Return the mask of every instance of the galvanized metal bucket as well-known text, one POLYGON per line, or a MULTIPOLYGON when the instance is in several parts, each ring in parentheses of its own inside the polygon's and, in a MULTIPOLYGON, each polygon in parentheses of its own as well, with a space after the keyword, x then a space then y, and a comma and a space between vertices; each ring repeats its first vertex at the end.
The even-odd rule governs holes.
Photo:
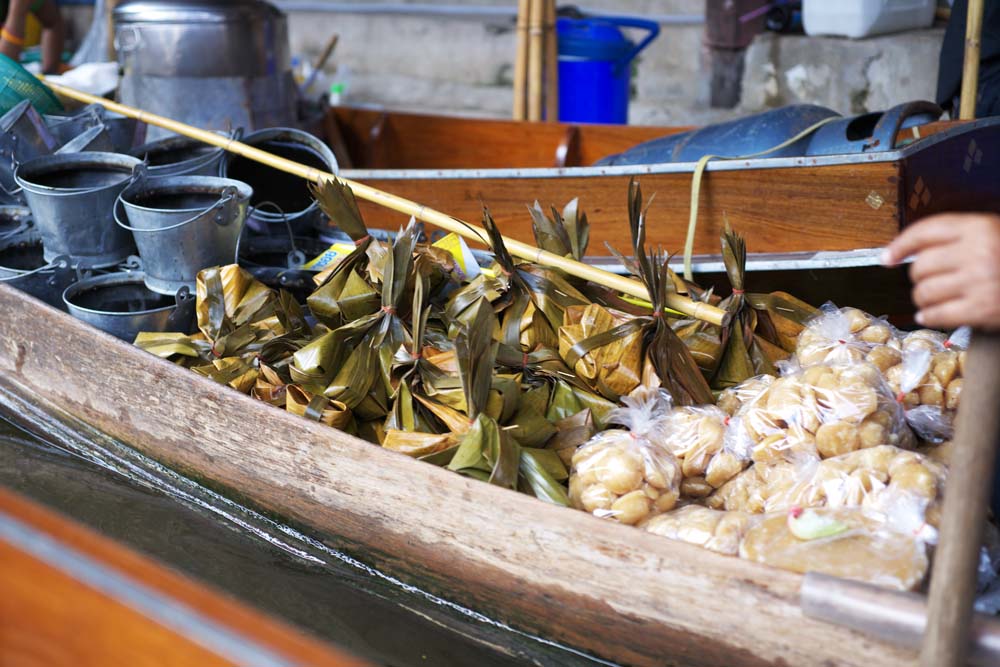
POLYGON ((252 274, 257 280, 274 289, 284 289, 292 293, 295 298, 303 303, 316 286, 313 280, 319 269, 307 269, 302 266, 310 259, 318 256, 326 250, 330 244, 315 238, 305 237, 290 237, 253 235, 242 238, 239 248, 239 264, 252 274))
POLYGON ((23 190, 45 247, 45 259, 49 261, 60 255, 68 255, 83 267, 101 268, 116 265, 135 253, 131 233, 115 224, 113 212, 117 197, 131 181, 133 172, 141 162, 134 157, 113 153, 85 152, 39 157, 20 165, 15 171, 15 180, 23 190))
POLYGON ((78 275, 69 258, 64 256, 58 257, 50 262, 44 259, 41 241, 37 234, 30 231, 0 239, 0 282, 17 288, 60 310, 66 310, 62 297, 64 290, 77 279, 78 275))
POLYGON ((87 151, 110 152, 114 152, 114 147, 110 134, 104 125, 100 124, 87 129, 71 140, 62 145, 56 152, 56 154, 77 153, 87 151))
POLYGON ((205 268, 234 262, 252 191, 249 185, 234 180, 203 176, 173 176, 162 178, 141 178, 122 192, 115 203, 114 218, 119 227, 132 233, 144 265, 146 286, 151 290, 164 294, 174 294, 181 286, 194 290, 197 273, 205 268), (127 222, 119 216, 119 201, 126 214, 127 222))
POLYGON ((16 186, 13 175, 16 164, 43 155, 50 155, 60 143, 49 130, 40 116, 31 105, 28 100, 24 100, 0 118, 0 203, 24 203, 16 186))
MULTIPOLYGON (((322 214, 318 206, 312 198, 305 180, 234 154, 227 154, 221 164, 219 175, 248 183, 254 189, 253 210, 247 221, 247 226, 255 233, 287 236, 289 232, 295 235, 308 235, 320 226, 322 214)), ((270 128, 249 134, 243 139, 243 143, 324 171, 338 173, 338 165, 330 148, 315 136, 300 130, 289 128, 270 128)))
POLYGON ((115 152, 124 153, 145 142, 147 127, 144 122, 107 111, 102 105, 92 104, 71 115, 62 116, 46 115, 44 119, 52 133, 61 144, 69 142, 85 130, 100 124, 104 125, 108 130, 115 152))
POLYGON ((70 314, 122 340, 131 343, 140 331, 190 331, 194 313, 195 297, 184 287, 173 297, 150 291, 144 284, 144 275, 141 270, 128 270, 83 279, 67 288, 62 294, 64 305, 70 314))
POLYGON ((219 165, 225 152, 222 148, 213 147, 200 141, 181 136, 175 136, 148 143, 128 151, 132 155, 146 161, 148 174, 155 177, 193 175, 216 176, 219 172, 219 165))

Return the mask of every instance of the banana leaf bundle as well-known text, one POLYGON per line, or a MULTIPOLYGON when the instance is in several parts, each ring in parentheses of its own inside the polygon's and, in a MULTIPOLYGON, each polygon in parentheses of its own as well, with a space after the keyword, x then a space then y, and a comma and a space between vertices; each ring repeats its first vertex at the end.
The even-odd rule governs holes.
POLYGON ((500 328, 500 341, 506 345, 520 348, 524 351, 531 351, 537 346, 555 347, 558 343, 557 331, 562 324, 565 310, 571 306, 588 304, 589 300, 567 281, 560 272, 542 266, 529 263, 517 263, 505 246, 502 235, 488 210, 484 206, 483 221, 499 270, 507 282, 507 289, 497 306, 501 313, 500 328))
POLYGON ((586 214, 579 207, 579 198, 574 198, 564 208, 561 214, 551 206, 552 218, 547 217, 537 200, 529 210, 532 220, 532 227, 537 247, 557 255, 569 257, 579 261, 584 258, 589 241, 589 225, 586 214))
POLYGON ((629 183, 628 206, 634 259, 621 258, 641 279, 650 295, 652 311, 649 315, 633 316, 613 312, 594 304, 580 313, 579 321, 572 321, 578 311, 566 310, 567 323, 561 330, 560 352, 567 364, 583 379, 592 378, 592 388, 611 400, 616 400, 638 387, 661 386, 668 391, 677 405, 695 405, 712 403, 712 394, 706 381, 687 348, 671 327, 667 319, 666 296, 678 287, 669 268, 667 255, 661 251, 646 252, 646 214, 639 185, 634 179, 629 183), (610 378, 620 378, 621 382, 610 383, 610 378))
POLYGON ((746 248, 744 238, 733 231, 727 222, 721 241, 724 262, 733 293, 719 304, 731 314, 730 324, 721 331, 724 351, 712 381, 713 389, 722 390, 737 385, 749 378, 758 375, 777 375, 776 363, 788 358, 794 350, 794 342, 807 320, 815 311, 806 304, 788 295, 776 294, 746 294, 746 248))

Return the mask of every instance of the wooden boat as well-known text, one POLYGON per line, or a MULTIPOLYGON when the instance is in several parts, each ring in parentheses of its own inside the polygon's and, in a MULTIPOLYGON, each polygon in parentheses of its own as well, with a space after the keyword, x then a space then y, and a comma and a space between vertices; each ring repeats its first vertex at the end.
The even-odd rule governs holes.
POLYGON ((0 606, 0 664, 82 667, 116 664, 183 667, 307 664, 318 667, 360 667, 364 662, 333 649, 218 594, 7 490, 0 489, 0 587, 5 591, 0 606))
MULTIPOLYGON (((611 255, 604 244, 623 245, 620 235, 626 215, 625 182, 633 175, 640 177, 644 192, 657 195, 651 209, 650 243, 678 253, 684 246, 690 208, 693 163, 592 168, 594 161, 648 140, 690 128, 550 124, 454 118, 335 107, 324 117, 323 130, 341 162, 343 175, 472 222, 480 220, 482 203, 486 202, 506 235, 525 241, 533 239, 525 206, 535 201, 560 206, 578 195, 591 223, 590 253, 597 259, 611 255)), ((718 255, 720 234, 726 219, 752 241, 751 252, 765 254, 849 251, 882 247, 905 225, 925 215, 948 210, 995 210, 995 175, 1000 167, 1000 152, 988 148, 1000 142, 1000 118, 973 121, 939 122, 899 131, 895 149, 854 155, 800 158, 766 158, 710 162, 702 183, 694 255, 718 255)), ((400 214, 363 202, 362 211, 371 227, 397 228, 406 221, 400 214)), ((857 257, 847 257, 843 266, 857 265, 857 257)))
MULTIPOLYGON (((898 667, 914 664, 925 604, 921 596, 894 593, 828 578, 800 575, 708 552, 467 478, 371 445, 338 431, 270 407, 118 341, 5 285, 0 290, 0 386, 51 410, 88 423, 169 466, 315 531, 367 562, 444 597, 487 613, 513 626, 620 663, 694 667, 865 666, 898 667), (844 625, 816 618, 831 592, 855 604, 844 625), (889 638, 863 634, 861 629, 889 631, 889 638)), ((980 618, 976 633, 980 664, 996 664, 1000 632, 997 621, 980 618)))

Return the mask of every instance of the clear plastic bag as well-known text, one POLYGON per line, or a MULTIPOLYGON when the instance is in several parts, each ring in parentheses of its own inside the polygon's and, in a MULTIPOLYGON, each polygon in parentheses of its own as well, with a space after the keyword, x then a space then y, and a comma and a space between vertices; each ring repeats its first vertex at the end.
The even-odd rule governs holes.
POLYGON ((704 497, 736 476, 750 464, 750 454, 746 447, 726 436, 730 416, 716 406, 686 406, 674 409, 666 416, 663 431, 665 437, 664 444, 680 461, 683 478, 681 490, 684 497, 704 497))
POLYGON ((715 510, 697 505, 686 505, 668 513, 659 515, 638 526, 648 532, 705 548, 725 555, 736 556, 744 536, 751 523, 752 515, 744 512, 731 512, 715 510))
POLYGON ((838 308, 829 302, 820 308, 820 314, 808 324, 799 336, 795 357, 799 365, 806 367, 816 364, 849 364, 865 361, 874 348, 892 347, 896 336, 894 328, 886 321, 854 308, 838 308))
POLYGON ((612 429, 598 433, 574 453, 569 484, 569 495, 572 505, 602 518, 609 518, 632 526, 650 517, 673 509, 679 500, 682 475, 680 463, 665 445, 665 419, 671 408, 670 397, 663 390, 641 392, 622 399, 624 406, 611 412, 607 421, 625 426, 630 430, 612 429))
POLYGON ((770 375, 760 375, 749 378, 736 386, 725 389, 720 394, 716 405, 729 415, 734 416, 744 404, 752 400, 769 387, 776 377, 770 375))
POLYGON ((944 333, 928 330, 920 330, 909 333, 901 341, 901 354, 899 363, 885 371, 887 381, 905 412, 906 420, 918 437, 927 442, 940 443, 949 440, 953 435, 953 425, 963 387, 968 336, 965 329, 959 329, 949 338, 944 333))
POLYGON ((755 518, 740 545, 740 557, 801 573, 814 571, 894 589, 907 591, 916 589, 925 578, 929 567, 928 544, 921 536, 895 529, 885 515, 862 507, 794 509, 786 513, 774 513, 755 518))
POLYGON ((818 458, 827 458, 858 450, 886 444, 908 448, 914 446, 913 437, 903 417, 902 410, 877 368, 863 362, 847 365, 816 364, 777 379, 754 399, 744 405, 729 424, 735 450, 747 449, 756 463, 802 462, 818 458))

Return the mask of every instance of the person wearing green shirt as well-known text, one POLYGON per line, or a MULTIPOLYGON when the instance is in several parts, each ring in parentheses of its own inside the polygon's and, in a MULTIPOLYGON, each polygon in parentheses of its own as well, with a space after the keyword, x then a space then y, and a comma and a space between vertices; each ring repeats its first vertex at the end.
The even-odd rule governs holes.
POLYGON ((62 71, 61 55, 63 48, 65 27, 60 10, 55 0, 0 0, 0 10, 4 17, 3 27, 0 31, 0 52, 16 61, 20 56, 25 44, 26 21, 29 13, 34 15, 42 25, 41 45, 42 49, 42 72, 48 74, 62 71))

